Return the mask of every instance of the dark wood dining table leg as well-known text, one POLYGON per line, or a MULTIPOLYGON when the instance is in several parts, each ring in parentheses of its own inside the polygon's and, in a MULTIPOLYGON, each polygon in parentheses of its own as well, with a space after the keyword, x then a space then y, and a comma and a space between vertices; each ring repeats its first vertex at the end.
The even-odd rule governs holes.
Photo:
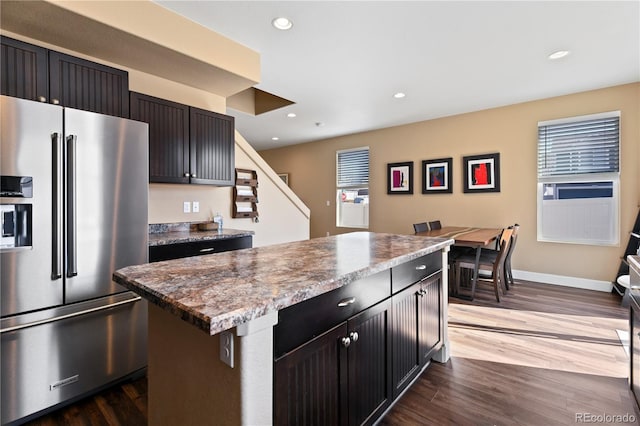
POLYGON ((473 300, 475 295, 476 284, 478 279, 479 273, 479 262, 481 254, 482 248, 483 247, 479 246, 476 249, 475 265, 473 275, 471 286, 471 292, 469 300, 473 300))

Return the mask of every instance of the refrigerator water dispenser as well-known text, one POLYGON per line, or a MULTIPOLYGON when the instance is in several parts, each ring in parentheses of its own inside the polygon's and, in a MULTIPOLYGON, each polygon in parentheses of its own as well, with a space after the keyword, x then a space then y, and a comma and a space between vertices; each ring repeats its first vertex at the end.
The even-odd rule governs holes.
POLYGON ((30 248, 32 244, 32 204, 2 204, 0 207, 0 219, 1 223, 0 230, 0 249, 8 249, 20 247, 30 248))

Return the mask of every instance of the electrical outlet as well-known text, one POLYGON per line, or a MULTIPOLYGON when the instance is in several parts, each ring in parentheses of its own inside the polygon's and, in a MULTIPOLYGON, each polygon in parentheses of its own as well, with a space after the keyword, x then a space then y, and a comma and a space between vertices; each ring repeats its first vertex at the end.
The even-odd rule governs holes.
POLYGON ((232 368, 234 367, 234 345, 233 332, 225 331, 220 334, 220 360, 232 368))
POLYGON ((330 236, 330 232, 328 230, 326 233, 326 236, 330 236))
POLYGON ((192 210, 194 213, 198 213, 199 211, 199 203, 198 201, 194 201, 192 204, 192 210))
POLYGON ((190 213, 191 211, 191 206, 190 202, 184 202, 183 205, 183 212, 186 213, 190 213))
POLYGON ((326 202, 326 206, 330 206, 330 200, 327 200, 326 202))

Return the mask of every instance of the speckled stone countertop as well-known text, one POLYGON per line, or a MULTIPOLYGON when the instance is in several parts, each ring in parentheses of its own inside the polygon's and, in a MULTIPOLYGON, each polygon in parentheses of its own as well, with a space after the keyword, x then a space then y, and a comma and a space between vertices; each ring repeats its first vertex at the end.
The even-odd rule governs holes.
POLYGON ((180 243, 193 242, 206 240, 227 239, 253 235, 254 231, 247 231, 223 228, 222 232, 216 230, 210 231, 199 231, 197 227, 197 223, 173 223, 169 224, 149 224, 149 235, 148 246, 156 246, 180 243))
POLYGON ((453 240, 448 239, 365 232, 351 233, 296 242, 126 267, 115 272, 113 277, 116 282, 130 289, 155 304, 212 335, 334 289, 453 244, 453 240))

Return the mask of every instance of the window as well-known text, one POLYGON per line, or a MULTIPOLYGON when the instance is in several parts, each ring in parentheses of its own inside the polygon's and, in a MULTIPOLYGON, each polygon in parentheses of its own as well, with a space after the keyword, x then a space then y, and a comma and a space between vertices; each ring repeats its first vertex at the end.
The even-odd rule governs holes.
POLYGON ((617 245, 619 241, 619 162, 620 155, 619 136, 620 112, 610 112, 586 116, 538 123, 538 187, 537 191, 538 209, 538 241, 547 241, 601 245, 617 245))
POLYGON ((369 220, 369 147, 363 147, 354 149, 337 151, 336 156, 337 183, 336 212, 336 227, 363 228, 368 228, 369 220))

